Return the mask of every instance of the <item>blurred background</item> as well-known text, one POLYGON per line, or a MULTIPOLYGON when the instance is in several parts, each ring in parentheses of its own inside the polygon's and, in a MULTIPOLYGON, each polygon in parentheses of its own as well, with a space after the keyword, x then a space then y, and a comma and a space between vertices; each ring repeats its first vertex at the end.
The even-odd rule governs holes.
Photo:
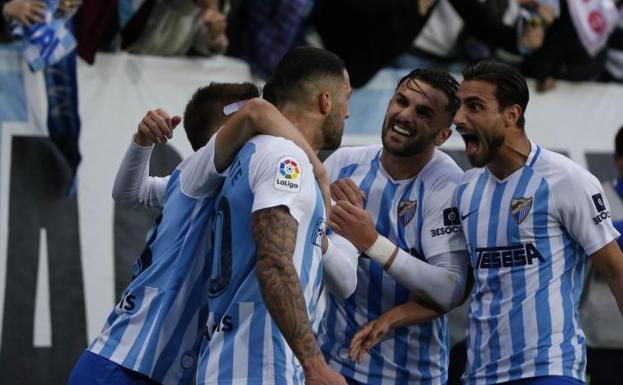
MULTIPOLYGON (((354 91, 343 145, 380 143, 380 128, 389 100, 400 77, 416 67, 434 67, 449 70, 460 80, 460 72, 466 64, 488 58, 511 63, 530 79, 531 98, 526 115, 528 136, 542 146, 565 154, 607 183, 618 176, 613 159, 615 133, 623 124, 623 23, 621 0, 98 0, 0 0, 3 15, 0 19, 0 384, 64 384, 77 357, 97 333, 131 276, 130 267, 143 246, 145 234, 157 213, 117 207, 110 195, 115 172, 144 112, 159 107, 180 116, 193 91, 212 82, 254 82, 262 86, 285 51, 300 44, 328 48, 345 60, 354 91)), ((157 145, 150 168, 153 175, 166 175, 192 150, 183 133, 177 132, 168 145, 157 145)), ((442 149, 452 155, 462 167, 467 167, 462 139, 454 134, 442 149)), ((454 317, 453 344, 465 338, 461 312, 454 317)))

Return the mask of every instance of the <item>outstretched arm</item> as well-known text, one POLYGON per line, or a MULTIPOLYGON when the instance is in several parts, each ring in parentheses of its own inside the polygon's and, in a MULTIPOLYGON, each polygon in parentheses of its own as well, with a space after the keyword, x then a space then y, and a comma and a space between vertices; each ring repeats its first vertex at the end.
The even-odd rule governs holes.
POLYGON ((298 225, 295 219, 290 214, 287 208, 283 205, 259 210, 253 213, 252 226, 257 251, 256 273, 267 309, 284 336, 288 344, 303 366, 307 384, 345 384, 344 378, 329 368, 324 359, 312 331, 302 290, 297 272, 292 261, 296 243, 298 225))
POLYGON ((382 314, 378 319, 370 321, 359 330, 352 338, 349 348, 349 357, 353 360, 360 362, 365 354, 375 345, 380 342, 389 331, 397 328, 407 326, 432 320, 440 316, 440 312, 414 301, 410 301, 402 304, 391 309, 382 314))

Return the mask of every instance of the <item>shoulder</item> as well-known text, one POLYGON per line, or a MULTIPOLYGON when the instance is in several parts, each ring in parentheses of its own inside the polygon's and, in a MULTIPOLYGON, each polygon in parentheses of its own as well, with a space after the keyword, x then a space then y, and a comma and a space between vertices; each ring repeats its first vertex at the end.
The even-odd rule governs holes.
POLYGON ((465 171, 459 183, 461 186, 476 182, 479 178, 486 170, 485 168, 472 168, 466 171, 465 171))
POLYGON ((347 174, 352 174, 353 171, 360 166, 364 166, 371 163, 374 158, 380 153, 382 146, 380 145, 370 145, 364 146, 344 147, 340 148, 331 154, 324 162, 326 168, 329 176, 329 180, 333 181, 339 178, 342 174, 342 170, 351 169, 347 174))
POLYGON ((288 157, 295 159, 299 164, 308 165, 310 163, 304 151, 293 142, 284 138, 267 135, 259 135, 254 137, 247 142, 247 145, 253 146, 254 150, 253 155, 253 162, 258 162, 271 161, 275 162, 282 158, 288 157))
POLYGON ((450 186, 455 188, 463 178, 464 172, 449 155, 439 150, 435 150, 433 156, 426 166, 421 170, 420 177, 429 188, 433 190, 439 190, 444 189, 450 186))
POLYGON ((377 145, 342 147, 333 152, 326 160, 325 162, 336 166, 340 165, 359 164, 363 164, 368 163, 377 155, 381 148, 381 145, 377 145))
POLYGON ((597 178, 588 171, 565 156, 549 150, 541 148, 541 154, 532 167, 535 173, 545 179, 551 189, 563 190, 576 188, 582 186, 602 187, 597 178))

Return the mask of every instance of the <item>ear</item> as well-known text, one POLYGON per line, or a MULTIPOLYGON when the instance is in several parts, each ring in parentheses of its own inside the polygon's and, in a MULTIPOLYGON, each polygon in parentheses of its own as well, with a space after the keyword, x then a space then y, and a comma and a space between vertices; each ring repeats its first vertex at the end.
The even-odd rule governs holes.
POLYGON ((506 126, 516 126, 518 125, 518 121, 522 113, 522 109, 519 105, 515 104, 512 104, 514 105, 509 106, 504 109, 503 116, 505 123, 506 126))
POLYGON ((330 93, 326 91, 325 91, 320 94, 318 99, 319 107, 320 112, 324 115, 328 114, 331 110, 332 104, 332 98, 330 93))
POLYGON ((442 129, 437 136, 434 142, 435 146, 440 146, 447 141, 452 134, 452 129, 448 127, 442 129))

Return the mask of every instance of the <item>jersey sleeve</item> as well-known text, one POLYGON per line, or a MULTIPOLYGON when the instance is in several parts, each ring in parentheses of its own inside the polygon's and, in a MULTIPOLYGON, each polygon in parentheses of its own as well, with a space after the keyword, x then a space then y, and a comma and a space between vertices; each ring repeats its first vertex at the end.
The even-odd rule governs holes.
POLYGON ((456 183, 448 180, 442 183, 438 183, 429 190, 424 199, 423 216, 423 221, 421 229, 421 238, 422 252, 425 258, 429 258, 436 255, 456 251, 462 251, 466 250, 466 245, 462 230, 459 213, 455 199, 456 183))
POLYGON ((181 189, 184 194, 192 198, 199 199, 216 194, 228 172, 228 168, 221 173, 218 173, 214 164, 215 144, 218 131, 209 141, 208 143, 183 161, 178 167, 180 171, 181 189))
POLYGON ((582 169, 580 172, 568 175, 558 183, 552 193, 555 209, 560 221, 570 234, 582 247, 589 256, 597 251, 613 240, 617 239, 620 235, 612 224, 610 207, 599 181, 592 175, 582 169))
POLYGON ((288 208, 291 215, 300 223, 305 213, 313 211, 316 204, 316 184, 312 167, 305 153, 290 141, 283 140, 271 146, 265 145, 259 148, 251 159, 249 180, 251 189, 254 195, 252 210, 254 212, 262 209, 279 206, 284 206, 288 208))

